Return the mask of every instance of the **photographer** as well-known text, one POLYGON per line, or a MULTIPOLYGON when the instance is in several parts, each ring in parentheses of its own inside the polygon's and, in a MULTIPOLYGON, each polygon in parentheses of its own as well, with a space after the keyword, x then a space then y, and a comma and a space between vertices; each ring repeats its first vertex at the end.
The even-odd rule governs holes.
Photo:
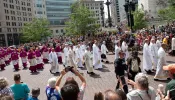
POLYGON ((116 76, 118 80, 118 82, 116 88, 117 90, 119 87, 121 82, 124 92, 127 93, 128 93, 128 87, 126 83, 125 76, 125 70, 127 70, 127 64, 126 66, 124 55, 126 54, 122 51, 120 51, 119 54, 119 58, 117 58, 114 62, 114 64, 116 76))
POLYGON ((56 88, 57 90, 61 90, 61 95, 63 100, 83 100, 83 97, 86 85, 86 82, 83 76, 77 71, 72 67, 69 67, 65 69, 66 70, 61 71, 61 74, 56 82, 56 88), (80 79, 82 82, 82 84, 80 88, 78 87, 78 83, 73 79, 75 78, 69 77, 67 78, 65 83, 61 89, 60 84, 63 77, 68 71, 70 71, 80 78, 80 79))

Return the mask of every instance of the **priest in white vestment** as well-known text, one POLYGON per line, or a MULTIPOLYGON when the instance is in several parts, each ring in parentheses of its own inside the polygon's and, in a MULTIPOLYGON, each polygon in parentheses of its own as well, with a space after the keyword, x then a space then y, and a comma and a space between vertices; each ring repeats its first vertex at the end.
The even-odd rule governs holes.
POLYGON ((158 51, 158 62, 157 66, 156 75, 155 74, 154 80, 167 80, 168 76, 168 75, 167 71, 163 70, 163 66, 167 65, 166 64, 166 54, 165 50, 166 48, 166 44, 162 44, 159 50, 158 51))
POLYGON ((80 47, 81 49, 82 55, 83 57, 86 49, 86 46, 84 42, 82 42, 80 47))
POLYGON ((51 67, 50 72, 54 74, 55 73, 59 73, 59 70, 58 59, 57 55, 53 47, 52 50, 49 55, 49 62, 51 63, 51 67))
POLYGON ((143 49, 143 70, 147 72, 149 74, 153 73, 152 72, 151 69, 152 71, 152 62, 151 55, 148 43, 149 43, 148 39, 146 39, 145 42, 143 49))
POLYGON ((109 62, 106 55, 108 51, 108 50, 105 44, 105 41, 103 41, 103 44, 101 46, 101 52, 102 56, 101 54, 102 61, 103 63, 103 61, 107 63, 109 63, 109 62))
POLYGON ((97 41, 95 39, 93 46, 93 63, 94 69, 102 69, 101 56, 101 52, 97 45, 97 41))
POLYGON ((118 59, 119 57, 119 51, 121 51, 120 45, 120 41, 116 41, 118 42, 115 42, 115 59, 118 59))
POLYGON ((68 67, 72 67, 76 68, 77 67, 75 63, 75 58, 74 60, 75 56, 74 58, 75 55, 73 50, 73 46, 71 46, 69 47, 68 56, 68 61, 67 65, 68 67))
POLYGON ((156 44, 155 43, 155 39, 151 39, 151 44, 150 42, 149 48, 151 52, 149 53, 151 53, 151 57, 153 66, 152 65, 152 70, 155 70, 157 66, 158 58, 158 48, 156 44))
POLYGON ((84 68, 83 63, 83 58, 82 51, 80 47, 80 45, 78 45, 76 49, 76 63, 79 69, 80 68, 84 68))
POLYGON ((128 47, 128 46, 124 40, 122 43, 121 50, 122 48, 122 50, 125 54, 125 60, 127 60, 129 56, 128 47))
POLYGON ((63 60, 63 64, 66 68, 67 67, 68 55, 68 44, 65 44, 65 46, 63 50, 64 55, 63 58, 64 56, 63 60))
POLYGON ((90 48, 88 46, 85 51, 84 57, 85 65, 87 69, 87 73, 91 75, 94 75, 95 73, 93 71, 92 58, 93 60, 92 55, 90 51, 90 48))
POLYGON ((158 50, 161 46, 161 42, 162 42, 160 38, 161 37, 157 37, 157 39, 156 43, 158 50))

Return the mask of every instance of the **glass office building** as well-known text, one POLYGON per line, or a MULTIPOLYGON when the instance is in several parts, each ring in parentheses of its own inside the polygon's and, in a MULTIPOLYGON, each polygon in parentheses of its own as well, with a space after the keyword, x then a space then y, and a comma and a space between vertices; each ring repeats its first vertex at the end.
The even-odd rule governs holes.
POLYGON ((69 18, 69 16, 71 13, 71 4, 76 0, 46 0, 46 6, 47 18, 50 22, 51 25, 65 25, 65 21, 69 18))

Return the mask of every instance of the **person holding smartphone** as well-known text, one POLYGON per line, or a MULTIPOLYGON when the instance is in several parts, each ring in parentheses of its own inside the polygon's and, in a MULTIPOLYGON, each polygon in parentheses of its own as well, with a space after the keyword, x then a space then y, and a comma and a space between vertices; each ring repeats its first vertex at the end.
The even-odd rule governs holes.
POLYGON ((125 70, 127 70, 127 67, 124 56, 125 56, 125 53, 123 51, 119 51, 119 58, 118 58, 114 61, 115 73, 118 80, 118 82, 116 88, 117 90, 119 88, 120 84, 121 83, 123 87, 124 92, 127 93, 128 93, 128 87, 126 83, 125 76, 125 70))
POLYGON ((86 85, 86 81, 84 77, 74 68, 73 68, 69 69, 69 71, 70 71, 80 78, 80 79, 82 82, 81 87, 78 86, 78 84, 73 77, 68 77, 66 80, 65 85, 64 83, 63 87, 60 87, 60 85, 61 81, 64 76, 68 71, 68 70, 65 70, 65 69, 61 71, 61 75, 59 76, 57 81, 56 82, 56 89, 61 91, 62 100, 83 100, 83 96, 85 91, 86 85))

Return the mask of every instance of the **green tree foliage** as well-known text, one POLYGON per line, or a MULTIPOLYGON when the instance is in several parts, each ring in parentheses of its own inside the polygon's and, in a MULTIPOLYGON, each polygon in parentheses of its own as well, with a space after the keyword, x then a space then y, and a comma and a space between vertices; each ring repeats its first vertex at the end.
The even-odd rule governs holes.
POLYGON ((137 10, 133 12, 134 16, 134 25, 133 29, 136 30, 144 28, 147 26, 146 21, 144 17, 144 12, 140 10, 137 10))
POLYGON ((158 13, 161 18, 165 20, 174 20, 175 18, 175 0, 170 0, 168 1, 169 5, 167 8, 166 8, 159 10, 158 13))
POLYGON ((97 19, 93 18, 94 14, 93 12, 92 12, 84 6, 80 3, 82 2, 77 2, 75 3, 71 6, 72 12, 70 16, 70 20, 66 22, 67 27, 66 28, 67 35, 84 35, 88 32, 95 32, 99 29, 100 25, 98 24, 94 24, 97 19))
POLYGON ((49 23, 47 19, 38 19, 34 18, 31 22, 27 23, 25 23, 25 24, 22 28, 22 32, 21 41, 24 42, 32 42, 30 41, 34 42, 37 41, 41 41, 43 39, 47 39, 45 38, 51 35, 51 32, 48 27, 49 25, 49 23))

